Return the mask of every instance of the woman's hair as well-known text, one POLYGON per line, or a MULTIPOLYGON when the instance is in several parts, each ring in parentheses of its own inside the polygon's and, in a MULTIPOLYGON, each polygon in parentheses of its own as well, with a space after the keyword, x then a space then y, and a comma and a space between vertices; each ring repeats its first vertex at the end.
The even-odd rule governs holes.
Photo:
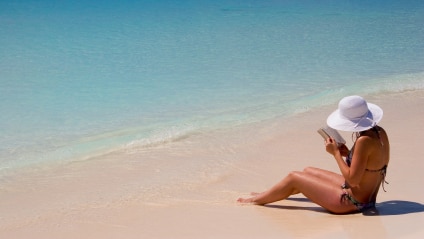
POLYGON ((375 126, 369 129, 363 131, 357 132, 353 132, 352 135, 352 141, 354 142, 361 136, 366 132, 371 130, 375 132, 379 140, 381 141, 380 134, 380 129, 382 128, 377 125, 375 125, 375 126), (355 135, 355 140, 354 138, 355 135))

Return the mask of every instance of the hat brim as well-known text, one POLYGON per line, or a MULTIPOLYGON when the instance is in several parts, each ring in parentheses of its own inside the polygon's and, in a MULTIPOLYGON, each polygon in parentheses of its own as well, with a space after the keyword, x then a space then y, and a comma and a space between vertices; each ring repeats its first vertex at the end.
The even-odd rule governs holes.
POLYGON ((376 105, 371 103, 367 103, 369 109, 367 115, 361 118, 355 119, 347 119, 341 115, 339 109, 336 110, 328 116, 327 121, 328 126, 337 130, 354 132, 358 132, 366 130, 371 128, 375 126, 382 119, 383 115, 383 111, 380 107, 376 105))

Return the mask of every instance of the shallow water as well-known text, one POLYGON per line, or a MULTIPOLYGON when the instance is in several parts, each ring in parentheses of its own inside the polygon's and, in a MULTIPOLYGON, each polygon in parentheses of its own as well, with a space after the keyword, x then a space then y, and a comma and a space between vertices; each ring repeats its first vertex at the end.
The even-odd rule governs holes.
POLYGON ((17 3, 0 2, 0 110, 0 128, 0 174, 20 167, 88 159, 94 156, 121 150, 136 150, 141 147, 155 147, 200 133, 291 115, 336 102, 347 94, 371 94, 424 88, 424 42, 424 3, 420 1, 378 1, 371 3, 364 1, 321 1, 319 5, 313 1, 192 1, 119 2, 107 1, 100 5, 93 1, 24 1, 17 3))

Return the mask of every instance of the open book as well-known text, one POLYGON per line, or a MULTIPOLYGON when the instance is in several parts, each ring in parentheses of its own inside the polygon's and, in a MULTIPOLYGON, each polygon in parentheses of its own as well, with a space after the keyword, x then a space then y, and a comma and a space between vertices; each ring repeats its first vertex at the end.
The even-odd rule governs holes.
POLYGON ((317 131, 325 140, 330 137, 334 139, 338 144, 346 144, 346 142, 344 138, 340 135, 338 131, 334 129, 327 126, 321 128, 317 131))

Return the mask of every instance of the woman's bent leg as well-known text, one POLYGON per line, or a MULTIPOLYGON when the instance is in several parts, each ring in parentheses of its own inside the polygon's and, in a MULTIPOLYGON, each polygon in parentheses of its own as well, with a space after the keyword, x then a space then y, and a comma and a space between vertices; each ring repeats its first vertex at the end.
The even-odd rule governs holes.
MULTIPOLYGON (((341 185, 344 183, 344 179, 342 175, 335 173, 334 172, 318 168, 312 167, 308 167, 303 170, 303 172, 318 178, 325 181, 329 183, 338 183, 336 184, 341 185)), ((252 191, 251 196, 257 196, 264 193, 266 192, 257 193, 259 192, 253 192, 252 191)), ((293 190, 292 195, 300 193, 301 192, 297 190, 293 190)))
POLYGON ((252 193, 253 197, 245 199, 241 198, 238 199, 238 202, 247 203, 252 203, 260 205, 265 205, 263 204, 271 203, 277 201, 282 200, 293 194, 293 193, 298 191, 296 189, 292 187, 291 178, 291 173, 278 183, 275 185, 270 189, 264 192, 260 193, 252 193))
POLYGON ((318 168, 312 167, 307 167, 302 171, 312 176, 314 176, 330 183, 332 182, 337 184, 341 185, 343 184, 345 180, 343 176, 340 174, 334 173, 334 172, 318 168))
POLYGON ((296 192, 300 192, 303 194, 313 202, 334 213, 348 213, 356 210, 356 207, 350 204, 342 203, 340 200, 341 191, 339 182, 330 182, 326 180, 309 174, 304 172, 292 172, 286 177, 270 189, 251 198, 245 199, 241 198, 237 201, 244 203, 253 203, 262 205, 285 199, 296 192))

